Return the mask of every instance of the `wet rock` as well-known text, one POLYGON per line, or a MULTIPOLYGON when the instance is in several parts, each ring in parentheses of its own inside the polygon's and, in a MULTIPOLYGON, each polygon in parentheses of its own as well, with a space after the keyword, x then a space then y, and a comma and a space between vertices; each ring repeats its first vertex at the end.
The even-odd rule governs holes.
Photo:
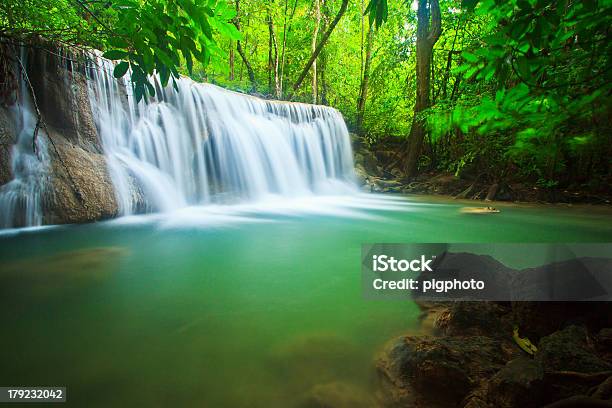
POLYGON ((406 336, 395 341, 378 361, 377 365, 383 389, 396 388, 394 392, 386 394, 389 400, 385 401, 385 405, 394 406, 392 404, 421 407, 441 407, 456 406, 481 379, 491 376, 505 364, 500 342, 485 336, 437 337, 425 336, 406 336), (444 384, 444 392, 440 392, 440 385, 444 384))
POLYGON ((612 327, 612 303, 608 302, 513 302, 512 307, 516 321, 520 323, 520 329, 522 333, 533 341, 537 341, 541 338, 562 329, 569 323, 577 324, 586 326, 590 331, 596 333, 603 328, 608 327, 612 327))
POLYGON ((367 182, 367 173, 363 167, 362 165, 358 164, 355 167, 355 171, 356 181, 359 186, 364 186, 367 182))
POLYGON ((382 176, 382 172, 379 167, 379 164, 374 154, 368 151, 364 151, 363 154, 364 158, 363 163, 365 169, 369 174, 374 175, 378 177, 382 176))
POLYGON ((608 354, 612 357, 612 328, 604 328, 599 331, 596 337, 597 341, 597 346, 601 352, 608 354))
POLYGON ((498 408, 513 408, 517 407, 528 408, 533 408, 540 407, 543 402, 545 397, 544 378, 544 370, 540 361, 525 357, 521 357, 510 361, 498 372, 489 381, 487 393, 489 403, 498 408))
POLYGON ((378 185, 384 188, 398 188, 402 187, 402 183, 397 180, 378 179, 377 181, 378 185))
POLYGON ((536 357, 541 363, 545 367, 546 371, 573 371, 581 373, 595 373, 605 371, 612 370, 612 364, 604 360, 597 356, 592 346, 587 343, 587 332, 584 327, 572 325, 565 328, 541 339, 536 357))
POLYGON ((358 152, 355 152, 354 157, 354 161, 356 165, 360 165, 363 166, 364 160, 364 155, 358 152))
POLYGON ((52 224, 63 223, 82 223, 115 217, 118 213, 118 205, 104 156, 96 153, 88 152, 79 147, 62 141, 58 137, 57 152, 53 152, 54 159, 52 165, 51 187, 45 205, 46 223, 52 224))
POLYGON ((13 178, 11 173, 12 169, 11 162, 11 151, 16 139, 16 134, 14 120, 9 109, 4 107, 0 106, 0 185, 7 183, 13 178))
POLYGON ((485 201, 490 201, 495 200, 497 194, 499 190, 499 184, 497 183, 493 183, 489 188, 486 196, 485 201))
POLYGON ((51 46, 54 52, 45 52, 38 48, 29 48, 28 53, 28 75, 35 93, 37 102, 47 128, 51 131, 55 131, 68 141, 78 145, 87 151, 100 153, 102 150, 95 125, 89 99, 84 64, 84 55, 76 52, 69 52, 51 46), (63 56, 67 56, 71 60, 70 64, 63 56), (77 64, 73 61, 83 61, 77 64))
POLYGON ((493 302, 454 302, 438 315, 434 325, 440 334, 448 336, 485 335, 509 337, 512 330, 512 325, 506 316, 509 312, 509 308, 493 302))
POLYGON ((354 150, 359 150, 363 148, 365 143, 363 137, 355 133, 349 133, 349 136, 354 150))
MULTIPOLYGON (((47 151, 50 162, 42 203, 45 215, 44 223, 51 224, 74 223, 83 223, 115 217, 119 211, 112 184, 91 109, 85 72, 85 59, 83 54, 60 49, 49 43, 43 46, 35 46, 28 49, 27 66, 29 79, 35 91, 35 98, 41 113, 43 124, 39 138, 48 131, 47 151)), ((9 109, 0 108, 0 185, 11 180, 10 167, 12 146, 15 141, 15 123, 9 109)))

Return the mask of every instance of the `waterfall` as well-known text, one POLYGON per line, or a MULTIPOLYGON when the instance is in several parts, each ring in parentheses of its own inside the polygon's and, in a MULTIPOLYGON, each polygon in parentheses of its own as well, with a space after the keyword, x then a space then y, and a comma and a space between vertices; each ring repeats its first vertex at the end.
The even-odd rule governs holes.
POLYGON ((176 80, 176 89, 171 85, 163 88, 154 76, 156 96, 137 103, 131 95, 131 85, 128 79, 113 79, 111 62, 97 57, 98 69, 89 70, 89 89, 90 101, 120 208, 122 214, 172 210, 191 205, 259 200, 273 195, 291 197, 324 194, 335 194, 355 191, 353 180, 353 160, 349 135, 341 114, 333 108, 306 104, 270 101, 226 90, 210 84, 197 83, 187 78, 176 80))
MULTIPOLYGON (((0 187, 0 228, 6 228, 26 226, 38 226, 43 224, 42 198, 47 179, 47 165, 49 161, 44 133, 42 128, 38 129, 38 136, 33 144, 33 138, 37 122, 27 84, 26 79, 19 75, 19 83, 15 103, 7 109, 15 122, 15 142, 11 149, 10 168, 14 179, 0 187)), ((25 50, 21 49, 21 59, 26 65, 25 50)), ((15 72, 21 73, 21 67, 15 66, 15 72)))

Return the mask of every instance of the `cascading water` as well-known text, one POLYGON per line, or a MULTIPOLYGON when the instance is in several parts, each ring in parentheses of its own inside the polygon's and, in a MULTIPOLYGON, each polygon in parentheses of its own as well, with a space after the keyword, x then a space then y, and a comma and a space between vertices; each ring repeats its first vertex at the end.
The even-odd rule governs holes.
MULTIPOLYGON (((14 118, 16 139, 11 151, 11 172, 14 178, 5 185, 0 186, 0 228, 6 228, 26 226, 38 226, 43 224, 42 197, 46 182, 48 157, 45 136, 42 128, 38 129, 38 134, 33 144, 33 139, 37 121, 25 79, 21 75, 15 102, 9 109, 14 118)), ((22 50, 21 59, 25 65, 26 59, 22 50)), ((15 72, 21 72, 21 67, 16 67, 15 72)))
POLYGON ((89 92, 90 100, 114 185, 121 212, 125 214, 146 211, 166 211, 197 204, 260 199, 270 195, 296 196, 354 191, 352 152, 348 132, 342 117, 335 109, 313 105, 269 101, 225 90, 214 85, 197 83, 184 77, 177 81, 177 91, 171 85, 163 89, 156 78, 156 97, 146 102, 136 103, 131 94, 131 85, 126 79, 119 81, 112 77, 113 63, 98 57, 100 69, 90 70, 89 92))

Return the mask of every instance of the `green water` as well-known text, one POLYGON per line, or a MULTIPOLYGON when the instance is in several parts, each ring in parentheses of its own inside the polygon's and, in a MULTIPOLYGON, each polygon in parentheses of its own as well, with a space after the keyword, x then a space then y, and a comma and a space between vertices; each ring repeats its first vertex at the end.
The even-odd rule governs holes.
POLYGON ((151 219, 60 227, 0 236, 0 317, 2 324, 0 386, 67 386, 69 405, 93 407, 121 406, 296 407, 319 384, 346 384, 342 390, 370 395, 375 384, 374 355, 386 341, 402 333, 418 331, 418 308, 408 301, 364 301, 360 290, 360 244, 371 242, 600 242, 612 240, 612 214, 608 209, 531 206, 501 206, 501 214, 479 216, 459 214, 461 203, 415 198, 396 204, 394 211, 363 209, 347 214, 246 210, 237 215, 194 218, 190 212, 173 220, 151 219))

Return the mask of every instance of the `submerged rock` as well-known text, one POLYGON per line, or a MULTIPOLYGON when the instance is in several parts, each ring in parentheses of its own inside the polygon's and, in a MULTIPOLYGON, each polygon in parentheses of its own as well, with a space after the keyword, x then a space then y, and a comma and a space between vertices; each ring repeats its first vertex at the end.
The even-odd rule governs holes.
POLYGON ((394 341, 377 363, 382 389, 395 390, 381 394, 386 406, 445 407, 458 405, 481 378, 491 376, 504 365, 504 352, 499 341, 484 336, 437 337, 425 336, 407 336, 394 341), (443 384, 444 391, 439 390, 443 384))
POLYGON ((475 302, 418 302, 435 315, 434 335, 405 336, 392 341, 383 351, 377 362, 379 378, 379 399, 385 407, 441 408, 446 407, 487 408, 536 408, 562 400, 559 406, 574 406, 571 397, 578 395, 591 395, 580 401, 590 404, 585 406, 604 406, 602 400, 612 396, 612 354, 608 345, 612 336, 612 329, 606 328, 590 333, 585 326, 570 325, 570 321, 583 317, 590 322, 589 311, 599 310, 599 314, 608 315, 612 312, 612 305, 566 302, 567 310, 575 307, 578 312, 565 314, 555 302, 525 302, 526 307, 520 308, 523 303, 475 302), (524 325, 542 320, 529 320, 530 311, 537 315, 554 317, 560 327, 542 338, 532 338, 539 346, 534 358, 527 355, 512 339, 512 327, 519 327, 522 334, 524 325))
POLYGON ((525 357, 520 357, 510 361, 490 379, 488 386, 488 401, 496 407, 501 408, 512 408, 516 407, 529 408, 533 408, 540 407, 545 398, 544 375, 543 367, 540 361, 525 357))
POLYGON ((300 335, 272 347, 269 354, 268 363, 270 372, 284 381, 286 388, 297 392, 301 392, 323 382, 333 382, 339 378, 348 379, 359 369, 355 357, 357 351, 351 339, 342 337, 334 333, 314 332, 300 335))
POLYGON ((452 336, 479 335, 502 336, 507 337, 512 330, 512 325, 507 319, 503 319, 505 314, 509 313, 509 308, 493 302, 454 302, 439 314, 435 322, 435 327, 441 335, 452 336))
POLYGON ((55 253, 49 256, 43 256, 0 264, 0 292, 4 297, 27 298, 43 298, 63 294, 74 289, 78 289, 104 281, 117 272, 117 263, 130 252, 124 247, 95 247, 55 253))
POLYGON ((601 359, 596 353, 593 347, 588 344, 588 337, 586 329, 584 327, 572 325, 543 338, 539 343, 538 351, 536 357, 548 371, 572 371, 584 373, 594 373, 604 371, 612 370, 612 364, 601 359))
POLYGON ((371 397, 363 390, 352 384, 341 382, 332 382, 328 383, 315 385, 302 399, 297 406, 299 408, 373 408, 375 405, 371 397))

